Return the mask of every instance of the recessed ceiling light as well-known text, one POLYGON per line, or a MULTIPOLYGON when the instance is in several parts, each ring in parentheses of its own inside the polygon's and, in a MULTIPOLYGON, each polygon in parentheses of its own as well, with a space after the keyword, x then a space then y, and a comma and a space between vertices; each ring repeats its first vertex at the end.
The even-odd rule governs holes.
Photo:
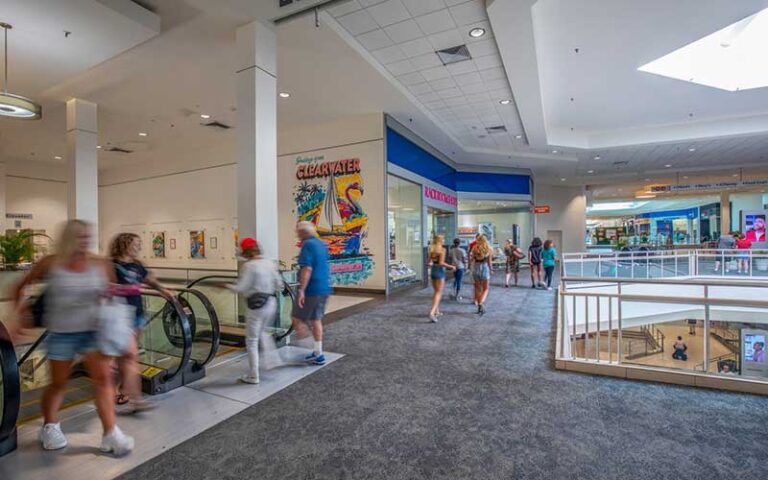
POLYGON ((764 46, 768 41, 768 7, 757 13, 736 22, 640 67, 641 71, 729 91, 738 91, 768 86, 768 71, 764 67, 764 46))
POLYGON ((687 179, 690 177, 686 176, 683 176, 683 179, 687 179))
POLYGON ((596 155, 594 158, 594 160, 600 160, 601 158, 601 156, 600 155, 596 155))
POLYGON ((503 105, 507 105, 511 103, 511 100, 509 99, 504 99, 499 101, 499 103, 503 105))
POLYGON ((566 178, 561 178, 560 181, 566 181, 566 178))
POLYGON ((61 158, 63 157, 56 155, 58 156, 54 156, 54 159, 59 160, 63 159, 61 158))
POLYGON ((146 137, 148 134, 144 132, 139 132, 138 135, 142 137, 146 137))
POLYGON ((103 147, 101 145, 97 145, 97 149, 101 149, 103 147))
POLYGON ((688 151, 691 152, 695 152, 696 150, 696 149, 692 147, 693 148, 689 148, 688 151))
POLYGON ((209 119, 212 117, 208 114, 202 114, 199 116, 203 119, 209 119))
POLYGON ((518 139, 522 139, 522 135, 516 135, 515 138, 518 139))
POLYGON ((279 95, 282 98, 288 98, 290 97, 290 93, 286 92, 280 92, 279 95))
POLYGON ((733 174, 732 177, 737 177, 740 175, 736 174, 733 174))
POLYGON ((478 27, 470 30, 469 35, 474 38, 479 38, 486 34, 486 30, 483 28, 478 27))
POLYGON ((673 166, 670 164, 666 164, 665 166, 664 164, 665 168, 669 168, 673 166))
POLYGON ((594 172, 594 170, 588 170, 587 174, 588 173, 589 174, 593 174, 594 172))
POLYGON ((552 153, 555 154, 559 153, 558 150, 552 150, 552 153))

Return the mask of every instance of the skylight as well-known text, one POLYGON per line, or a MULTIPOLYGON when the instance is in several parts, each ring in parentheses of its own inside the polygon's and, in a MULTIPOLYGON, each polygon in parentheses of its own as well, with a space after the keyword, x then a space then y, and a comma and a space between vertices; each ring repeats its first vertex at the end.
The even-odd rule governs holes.
POLYGON ((597 211, 616 210, 621 210, 638 208, 642 206, 647 204, 649 202, 611 202, 609 203, 596 203, 591 206, 587 207, 587 210, 591 212, 597 211))
POLYGON ((729 91, 746 90, 768 86, 768 62, 766 58, 765 48, 768 43, 768 8, 681 48, 638 68, 641 71, 729 91))

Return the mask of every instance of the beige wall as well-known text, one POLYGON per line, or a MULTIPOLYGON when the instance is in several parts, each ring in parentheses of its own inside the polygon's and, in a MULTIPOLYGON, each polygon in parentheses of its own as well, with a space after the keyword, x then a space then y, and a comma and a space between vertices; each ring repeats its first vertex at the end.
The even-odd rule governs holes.
POLYGON ((548 205, 552 208, 549 214, 535 214, 535 235, 545 238, 548 231, 562 230, 563 244, 557 249, 562 253, 581 252, 585 250, 586 206, 586 197, 582 187, 563 187, 559 186, 535 184, 534 195, 536 205, 548 205))

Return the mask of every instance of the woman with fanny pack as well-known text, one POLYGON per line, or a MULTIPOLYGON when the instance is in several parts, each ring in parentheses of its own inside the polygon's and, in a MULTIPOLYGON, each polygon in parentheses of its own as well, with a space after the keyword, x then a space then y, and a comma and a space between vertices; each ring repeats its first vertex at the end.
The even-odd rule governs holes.
POLYGON ((282 286, 282 280, 274 262, 263 257, 259 246, 255 239, 248 237, 241 241, 242 256, 246 261, 241 268, 240 275, 237 283, 224 286, 242 295, 246 298, 248 306, 246 314, 246 345, 248 356, 248 371, 239 378, 242 383, 255 384, 260 383, 259 370, 259 359, 258 344, 261 339, 268 368, 276 366, 280 361, 277 357, 276 345, 273 337, 264 331, 267 322, 275 318, 277 307, 277 300, 276 293, 282 286))

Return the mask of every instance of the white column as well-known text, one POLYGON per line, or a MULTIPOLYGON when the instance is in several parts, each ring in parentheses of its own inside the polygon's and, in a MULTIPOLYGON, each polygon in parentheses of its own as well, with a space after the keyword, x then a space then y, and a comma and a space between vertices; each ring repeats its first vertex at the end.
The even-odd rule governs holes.
POLYGON ((730 203, 730 196, 728 192, 721 192, 720 199, 720 207, 721 217, 720 227, 721 235, 727 234, 732 230, 731 226, 730 203))
POLYGON ((276 87, 277 63, 277 37, 274 31, 260 22, 254 22, 238 28, 236 32, 237 51, 236 68, 238 122, 237 127, 238 161, 237 198, 239 237, 254 236, 260 243, 267 258, 278 259, 277 166, 276 87))
POLYGON ((0 235, 4 235, 5 232, 8 227, 8 224, 6 218, 6 193, 7 189, 6 182, 6 167, 4 163, 0 163, 0 235))
POLYGON ((97 105, 80 99, 72 99, 67 102, 67 135, 68 194, 68 218, 73 219, 79 219, 90 222, 94 227, 94 245, 98 245, 98 177, 97 154, 97 105))

